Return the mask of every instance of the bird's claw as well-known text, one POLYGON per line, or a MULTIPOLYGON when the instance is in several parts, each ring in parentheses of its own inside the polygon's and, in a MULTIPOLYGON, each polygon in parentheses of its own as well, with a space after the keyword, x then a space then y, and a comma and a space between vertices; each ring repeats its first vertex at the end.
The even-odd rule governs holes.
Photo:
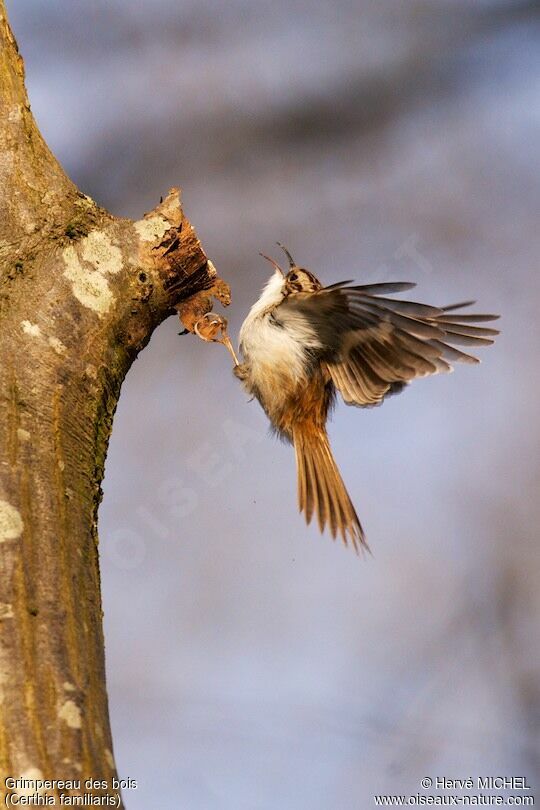
POLYGON ((194 325, 194 331, 197 336, 206 342, 219 342, 227 348, 234 360, 235 367, 239 365, 233 346, 227 331, 227 327, 228 323, 226 318, 213 312, 209 312, 202 316, 194 325))

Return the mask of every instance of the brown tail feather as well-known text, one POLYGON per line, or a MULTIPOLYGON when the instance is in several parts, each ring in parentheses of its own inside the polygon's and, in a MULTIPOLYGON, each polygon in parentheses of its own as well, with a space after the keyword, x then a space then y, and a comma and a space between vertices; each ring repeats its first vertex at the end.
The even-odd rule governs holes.
POLYGON ((311 427, 306 430, 304 425, 300 425, 293 430, 293 441, 295 449, 298 479, 298 500, 300 512, 304 512, 308 525, 315 512, 321 533, 328 524, 333 537, 340 533, 346 545, 349 539, 357 552, 359 545, 368 548, 362 527, 344 484, 332 454, 327 435, 323 430, 311 427))

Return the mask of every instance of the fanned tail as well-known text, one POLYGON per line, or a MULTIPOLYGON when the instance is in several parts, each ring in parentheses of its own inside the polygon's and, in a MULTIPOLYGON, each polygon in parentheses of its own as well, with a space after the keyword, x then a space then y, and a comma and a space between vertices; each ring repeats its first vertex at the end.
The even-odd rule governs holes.
POLYGON ((350 540, 357 552, 360 546, 368 549, 363 530, 353 505, 344 484, 332 454, 327 434, 323 429, 309 425, 301 424, 293 429, 293 443, 295 448, 298 482, 298 502, 300 511, 304 513, 308 525, 315 512, 321 533, 328 524, 333 538, 340 533, 346 546, 350 540))

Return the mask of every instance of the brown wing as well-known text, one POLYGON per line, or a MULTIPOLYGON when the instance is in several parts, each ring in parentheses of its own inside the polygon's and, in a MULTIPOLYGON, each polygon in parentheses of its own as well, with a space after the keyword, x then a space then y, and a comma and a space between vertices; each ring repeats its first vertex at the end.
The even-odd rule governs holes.
POLYGON ((439 308, 414 302, 388 298, 386 295, 412 288, 413 284, 403 282, 355 286, 333 285, 317 293, 291 295, 278 308, 279 318, 285 321, 299 319, 310 328, 317 337, 321 346, 319 358, 325 364, 331 378, 347 404, 367 406, 380 404, 387 395, 398 392, 414 378, 452 370, 452 361, 478 363, 477 358, 456 348, 454 344, 477 347, 491 344, 498 331, 475 324, 496 319, 496 315, 454 313, 475 302, 470 302, 439 308))

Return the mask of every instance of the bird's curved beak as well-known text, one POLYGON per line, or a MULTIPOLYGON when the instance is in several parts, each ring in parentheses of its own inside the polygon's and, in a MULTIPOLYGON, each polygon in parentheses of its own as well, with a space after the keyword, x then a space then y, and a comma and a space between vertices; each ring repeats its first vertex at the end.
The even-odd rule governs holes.
POLYGON ((275 243, 283 250, 289 262, 289 266, 291 269, 297 266, 287 248, 283 246, 280 242, 275 243))
POLYGON ((285 276, 285 273, 277 263, 276 261, 262 253, 259 253, 259 255, 273 265, 276 270, 283 276, 285 276))

